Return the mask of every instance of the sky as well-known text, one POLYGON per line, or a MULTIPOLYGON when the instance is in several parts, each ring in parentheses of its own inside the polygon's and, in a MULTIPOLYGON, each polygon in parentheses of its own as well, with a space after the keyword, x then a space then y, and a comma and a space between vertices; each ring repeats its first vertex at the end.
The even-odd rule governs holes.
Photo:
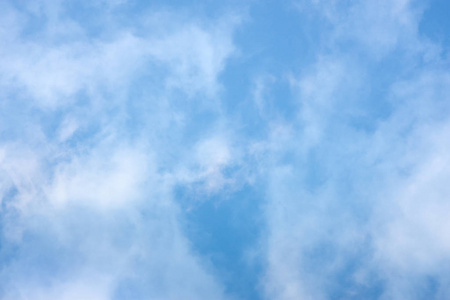
POLYGON ((168 1, 120 0, 0 0, 0 300, 203 300, 450 299, 450 2, 446 0, 223 0, 168 1))

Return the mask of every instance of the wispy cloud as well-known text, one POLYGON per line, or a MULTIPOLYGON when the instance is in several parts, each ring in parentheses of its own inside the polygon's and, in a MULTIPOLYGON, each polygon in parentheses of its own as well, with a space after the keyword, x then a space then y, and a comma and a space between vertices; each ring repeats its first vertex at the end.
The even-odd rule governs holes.
POLYGON ((299 91, 298 119, 291 126, 291 136, 284 146, 271 155, 283 157, 290 154, 290 159, 273 165, 266 170, 271 174, 267 213, 268 223, 266 275, 264 281, 267 299, 329 299, 339 297, 348 298, 385 299, 414 298, 421 293, 434 293, 439 299, 448 293, 445 287, 448 279, 441 265, 446 260, 447 238, 439 233, 448 231, 440 210, 445 210, 448 192, 442 181, 446 176, 446 154, 449 150, 444 135, 448 133, 448 119, 442 115, 448 107, 448 73, 434 63, 440 56, 434 56, 431 63, 421 63, 434 46, 419 36, 418 29, 421 10, 408 1, 353 3, 328 5, 317 1, 310 4, 299 3, 299 13, 321 15, 330 22, 329 41, 324 42, 323 53, 319 53, 314 68, 293 80, 293 88, 299 91), (376 67, 395 57, 404 62, 396 72, 397 77, 379 88, 376 67), (428 278, 437 284, 434 289, 424 282, 428 278), (382 94, 373 88, 384 89, 382 94))
MULTIPOLYGON (((38 4, 26 3, 22 5, 5 4, 3 27, 10 26, 11 31, 2 31, 1 91, 2 95, 1 172, 2 211, 1 268, 0 298, 5 299, 141 299, 149 297, 156 299, 224 299, 224 291, 209 268, 192 250, 179 224, 179 210, 173 198, 172 187, 182 179, 176 176, 177 157, 168 160, 170 147, 179 155, 183 147, 180 143, 181 134, 191 123, 196 110, 204 109, 220 114, 214 101, 219 89, 217 78, 226 60, 233 52, 232 34, 236 23, 233 18, 226 17, 216 22, 202 21, 176 12, 147 14, 145 22, 139 14, 135 25, 113 30, 104 35, 94 36, 91 28, 66 15, 67 3, 43 2, 38 4), (172 110, 176 106, 185 107, 190 111, 172 110)), ((221 185, 221 168, 230 161, 228 146, 219 139, 198 143, 198 168, 185 165, 193 177, 207 178, 208 186, 221 185)), ((117 16, 108 12, 99 19, 117 16)))
POLYGON ((0 300, 45 299, 281 299, 445 299, 449 296, 449 191, 446 180, 449 176, 450 76, 448 69, 447 45, 431 40, 421 29, 423 14, 434 1, 296 1, 279 3, 251 1, 215 4, 205 1, 194 5, 101 0, 82 4, 71 1, 5 1, 0 4, 0 234, 0 300))

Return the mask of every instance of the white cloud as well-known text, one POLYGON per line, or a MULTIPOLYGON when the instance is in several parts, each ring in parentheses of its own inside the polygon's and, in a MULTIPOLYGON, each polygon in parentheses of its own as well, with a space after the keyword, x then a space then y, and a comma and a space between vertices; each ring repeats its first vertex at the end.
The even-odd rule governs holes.
POLYGON ((350 298, 378 285, 383 291, 383 299, 413 298, 428 288, 423 278, 433 278, 437 285, 437 295, 446 295, 448 282, 448 268, 444 267, 449 258, 448 222, 446 216, 450 191, 446 185, 449 145, 445 136, 449 135, 448 120, 449 105, 448 72, 431 63, 412 70, 408 75, 389 82, 382 87, 387 93, 381 93, 391 110, 373 120, 373 129, 363 130, 346 122, 360 113, 361 99, 372 96, 364 89, 373 87, 371 82, 364 82, 370 75, 372 63, 381 61, 397 50, 406 62, 417 63, 429 54, 434 45, 419 37, 417 30, 420 15, 409 1, 378 2, 374 1, 341 3, 316 1, 309 5, 302 3, 300 7, 302 13, 316 9, 333 25, 313 67, 292 78, 291 85, 299 100, 298 119, 283 127, 289 133, 285 139, 275 132, 267 143, 283 147, 271 147, 270 161, 265 170, 270 176, 267 200, 266 216, 268 224, 266 246, 265 276, 262 281, 267 299, 329 299, 338 286, 350 298), (351 49, 349 54, 341 49, 351 49))
POLYGON ((156 176, 154 172, 148 172, 151 164, 147 156, 137 151, 125 148, 118 150, 114 149, 115 153, 94 153, 80 159, 75 157, 68 164, 62 163, 55 167, 54 180, 47 190, 47 194, 50 202, 57 206, 64 206, 71 203, 97 207, 101 210, 129 205, 129 203, 137 200, 141 197, 142 191, 142 186, 148 179, 156 176))
POLYGON ((155 59, 169 64, 172 73, 167 82, 168 87, 180 88, 186 91, 191 95, 200 91, 205 91, 210 95, 214 95, 218 88, 217 83, 217 76, 223 68, 225 60, 234 52, 234 48, 230 38, 224 38, 230 36, 230 26, 234 25, 227 20, 221 21, 209 30, 205 30, 196 25, 183 26, 181 30, 165 38, 161 39, 150 40, 147 45, 149 53, 155 59))
POLYGON ((22 283, 17 288, 16 293, 7 294, 8 299, 39 300, 53 299, 70 300, 84 299, 101 300, 106 300, 111 299, 110 291, 110 282, 105 278, 98 276, 93 276, 85 273, 82 278, 75 279, 68 282, 54 283, 47 287, 41 286, 26 286, 22 283))
MULTIPOLYGON (((150 294, 155 299, 225 299, 225 293, 210 266, 193 251, 179 224, 179 209, 171 194, 175 184, 187 184, 177 175, 180 169, 190 169, 189 163, 177 164, 177 157, 166 163, 167 152, 172 147, 184 147, 169 139, 183 133, 185 114, 189 113, 188 99, 200 94, 205 101, 198 101, 193 104, 220 115, 214 102, 220 87, 218 77, 234 50, 232 35, 237 22, 231 18, 201 21, 178 13, 161 14, 154 12, 137 17, 135 25, 114 29, 101 36, 91 36, 88 27, 68 17, 64 3, 41 2, 16 9, 6 3, 8 17, 0 22, 12 25, 12 31, 0 31, 1 48, 0 77, 3 106, 10 110, 20 104, 27 125, 15 124, 19 134, 2 137, 0 141, 0 197, 7 202, 2 211, 2 242, 17 248, 13 260, 6 260, 0 271, 0 298, 17 300, 34 299, 111 299, 129 284, 141 298, 150 294), (34 14, 48 21, 34 31, 24 35, 29 17, 34 14), (146 92, 136 91, 133 83, 139 82, 146 92), (170 109, 182 102, 178 114, 170 109), (153 18, 159 19, 156 23, 142 21, 153 18), (173 98, 180 90, 182 97, 173 98), (41 276, 35 276, 36 268, 41 276)), ((223 169, 235 158, 226 139, 212 138, 192 147, 197 156, 194 176, 201 177, 210 189, 224 185, 223 169)), ((11 121, 21 122, 20 115, 13 115, 11 121)), ((0 120, 0 126, 4 127, 9 120, 0 120)))
MULTIPOLYGON (((449 259, 448 187, 445 180, 450 176, 448 105, 450 78, 448 71, 428 62, 439 62, 438 47, 419 37, 417 31, 420 14, 411 1, 380 1, 357 2, 317 1, 299 6, 326 19, 331 28, 315 62, 290 77, 292 93, 297 96, 295 118, 288 120, 271 112, 272 106, 268 95, 279 79, 267 74, 258 77, 252 94, 260 116, 269 129, 260 140, 245 140, 238 123, 223 111, 219 102, 222 88, 219 77, 229 59, 236 51, 232 36, 240 18, 225 17, 214 20, 199 20, 182 13, 159 12, 137 13, 133 24, 121 24, 112 11, 114 5, 126 5, 121 1, 114 1, 98 23, 115 24, 101 35, 90 32, 88 26, 69 17, 62 2, 31 2, 20 7, 0 3, 0 56, 0 85, 4 107, 15 112, 11 119, 0 120, 1 135, 10 129, 14 134, 0 136, 0 188, 3 242, 16 248, 13 259, 0 269, 1 296, 11 300, 40 299, 112 299, 119 293, 137 293, 127 298, 178 299, 225 299, 227 295, 208 260, 195 253, 180 224, 180 208, 172 195, 179 184, 205 194, 227 191, 259 179, 267 193, 264 214, 267 226, 260 253, 264 256, 263 294, 269 299, 327 299, 341 276, 349 276, 349 297, 360 287, 370 285, 372 271, 384 279, 385 299, 415 294, 414 284, 430 274, 442 286, 438 292, 444 295, 448 279, 441 268, 449 259), (362 111, 361 98, 370 96, 369 68, 396 52, 413 65, 382 89, 390 111, 371 120, 373 127, 366 131, 345 122, 362 111), (34 16, 48 21, 29 33, 29 21, 34 16), (351 53, 345 53, 343 43, 351 43, 351 53), (214 120, 199 118, 206 110, 214 120), (414 66, 424 63, 425 71, 419 72, 414 66), (345 274, 350 262, 358 266, 345 274), (195 122, 203 128, 189 128, 195 122), (12 108, 19 107, 23 117, 12 108), (11 120, 18 124, 6 127, 11 120), (36 269, 44 275, 36 276, 36 269)), ((110 5, 101 0, 92 7, 99 8, 110 5)))
POLYGON ((185 160, 179 167, 177 173, 174 174, 180 183, 198 185, 199 192, 203 191, 208 193, 221 191, 226 187, 230 188, 235 184, 236 174, 226 174, 226 168, 238 167, 240 163, 240 156, 239 149, 235 147, 231 144, 231 138, 222 135, 205 138, 197 142, 186 154, 185 160))
MULTIPOLYGON (((413 136, 420 141, 413 143, 420 146, 414 148, 410 147, 403 156, 408 161, 414 162, 407 174, 398 177, 391 175, 394 184, 385 193, 385 199, 379 202, 380 207, 376 210, 372 231, 376 251, 374 260, 378 267, 388 274, 389 279, 387 297, 398 297, 398 295, 413 295, 420 286, 415 286, 410 283, 424 276, 435 276, 442 287, 437 291, 445 291, 445 286, 449 279, 441 274, 443 266, 449 260, 450 240, 448 236, 450 225, 446 212, 450 209, 449 197, 450 193, 446 179, 450 175, 448 167, 450 145, 445 138, 450 131, 447 121, 443 124, 426 125, 418 130, 413 136)), ((400 162, 400 168, 404 168, 405 163, 400 162)))
MULTIPOLYGON (((156 71, 162 66, 167 69, 168 75, 161 73, 158 80, 168 88, 177 88, 192 96, 197 93, 206 93, 211 96, 218 90, 217 76, 222 70, 226 59, 234 52, 231 36, 237 21, 232 18, 225 18, 212 25, 202 26, 188 20, 177 22, 168 30, 162 30, 171 19, 178 19, 177 14, 166 14, 162 20, 160 15, 156 14, 159 22, 154 28, 145 28, 145 24, 138 24, 144 27, 144 33, 137 35, 131 29, 112 33, 108 39, 90 38, 85 29, 65 43, 55 42, 49 37, 43 41, 21 38, 19 29, 14 36, 3 36, 4 44, 0 52, 5 59, 2 60, 0 76, 3 90, 13 90, 33 99, 34 104, 39 104, 45 107, 55 108, 76 102, 76 96, 81 92, 87 92, 91 101, 98 102, 102 87, 114 93, 121 89, 126 90, 129 83, 137 77, 136 72, 145 74, 147 68, 152 68, 156 71)), ((10 9, 8 15, 16 15, 18 20, 26 17, 10 9)), ((58 20, 58 26, 72 20, 58 20)), ((64 29, 71 34, 72 29, 64 29)), ((156 86, 156 81, 148 84, 156 86)))

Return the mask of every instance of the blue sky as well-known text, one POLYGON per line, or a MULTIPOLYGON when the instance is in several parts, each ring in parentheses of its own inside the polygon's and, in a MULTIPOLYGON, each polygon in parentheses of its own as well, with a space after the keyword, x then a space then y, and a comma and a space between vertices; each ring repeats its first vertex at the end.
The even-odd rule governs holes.
POLYGON ((423 0, 333 1, 315 0, 174 1, 98 0, 84 2, 67 0, 7 1, 0 2, 0 300, 166 300, 439 299, 450 298, 450 139, 449 1, 423 0))

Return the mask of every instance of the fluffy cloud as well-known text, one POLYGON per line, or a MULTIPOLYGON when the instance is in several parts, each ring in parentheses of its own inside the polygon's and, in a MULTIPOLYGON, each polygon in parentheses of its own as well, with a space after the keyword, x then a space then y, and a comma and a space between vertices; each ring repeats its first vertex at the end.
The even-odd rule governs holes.
MULTIPOLYGON (((179 210, 172 194, 173 187, 180 182, 175 168, 178 159, 168 160, 167 148, 180 147, 179 137, 197 109, 212 110, 212 114, 220 114, 213 104, 219 89, 218 77, 227 59, 234 51, 232 36, 236 20, 226 17, 217 22, 199 21, 181 13, 152 13, 136 16, 136 24, 107 32, 104 36, 94 36, 92 28, 67 15, 68 3, 51 2, 14 4, 3 3, 2 29, 7 25, 12 29, 1 33, 2 44, 1 81, 2 106, 0 166, 2 210, 0 299, 145 299, 149 297, 153 299, 225 299, 224 291, 214 277, 213 271, 192 250, 179 224, 179 210), (35 29, 30 28, 36 18, 42 18, 35 29), (191 110, 182 111, 187 105, 196 105, 191 110)), ((230 160, 228 146, 221 141, 198 142, 198 167, 188 171, 195 177, 208 177, 208 185, 219 185, 221 168, 230 160)), ((101 23, 118 16, 110 11, 98 19, 101 23)))
MULTIPOLYGON (((398 299, 404 297, 414 299, 431 291, 440 299, 447 294, 448 271, 441 263, 448 261, 447 222, 444 217, 447 205, 448 191, 443 181, 447 176, 446 159, 449 148, 444 136, 448 133, 448 103, 448 73, 431 63, 409 73, 402 79, 391 81, 380 87, 388 91, 382 94, 372 92, 380 78, 372 77, 372 61, 381 64, 396 51, 402 53, 404 62, 414 63, 429 55, 430 43, 420 38, 417 31, 420 14, 408 1, 396 1, 383 4, 372 2, 324 5, 321 1, 298 5, 302 13, 314 12, 325 16, 333 26, 324 45, 326 56, 319 54, 315 68, 291 80, 292 87, 299 91, 298 119, 290 124, 290 139, 280 142, 275 138, 274 144, 286 143, 270 155, 281 158, 266 170, 271 176, 268 200, 267 218, 268 222, 266 276, 263 280, 268 299, 327 299, 339 297, 349 298, 398 299), (344 53, 345 43, 355 43, 350 53, 344 53), (435 283, 435 289, 425 282, 426 278, 435 283), (368 107, 363 98, 371 99, 372 103, 368 107), (374 102, 381 103, 385 107, 382 111, 374 102)), ((435 55, 433 61, 440 60, 435 55)))
POLYGON ((296 1, 280 4, 253 1, 227 6, 205 4, 197 6, 144 5, 138 1, 101 1, 84 4, 68 1, 1 2, 0 7, 0 283, 0 300, 44 299, 282 299, 445 299, 449 293, 449 252, 450 248, 448 212, 449 117, 450 78, 442 45, 430 41, 421 31, 421 17, 426 5, 419 1, 296 1), (286 44, 299 53, 292 58, 286 44), (235 6, 240 14, 230 13, 235 6))

